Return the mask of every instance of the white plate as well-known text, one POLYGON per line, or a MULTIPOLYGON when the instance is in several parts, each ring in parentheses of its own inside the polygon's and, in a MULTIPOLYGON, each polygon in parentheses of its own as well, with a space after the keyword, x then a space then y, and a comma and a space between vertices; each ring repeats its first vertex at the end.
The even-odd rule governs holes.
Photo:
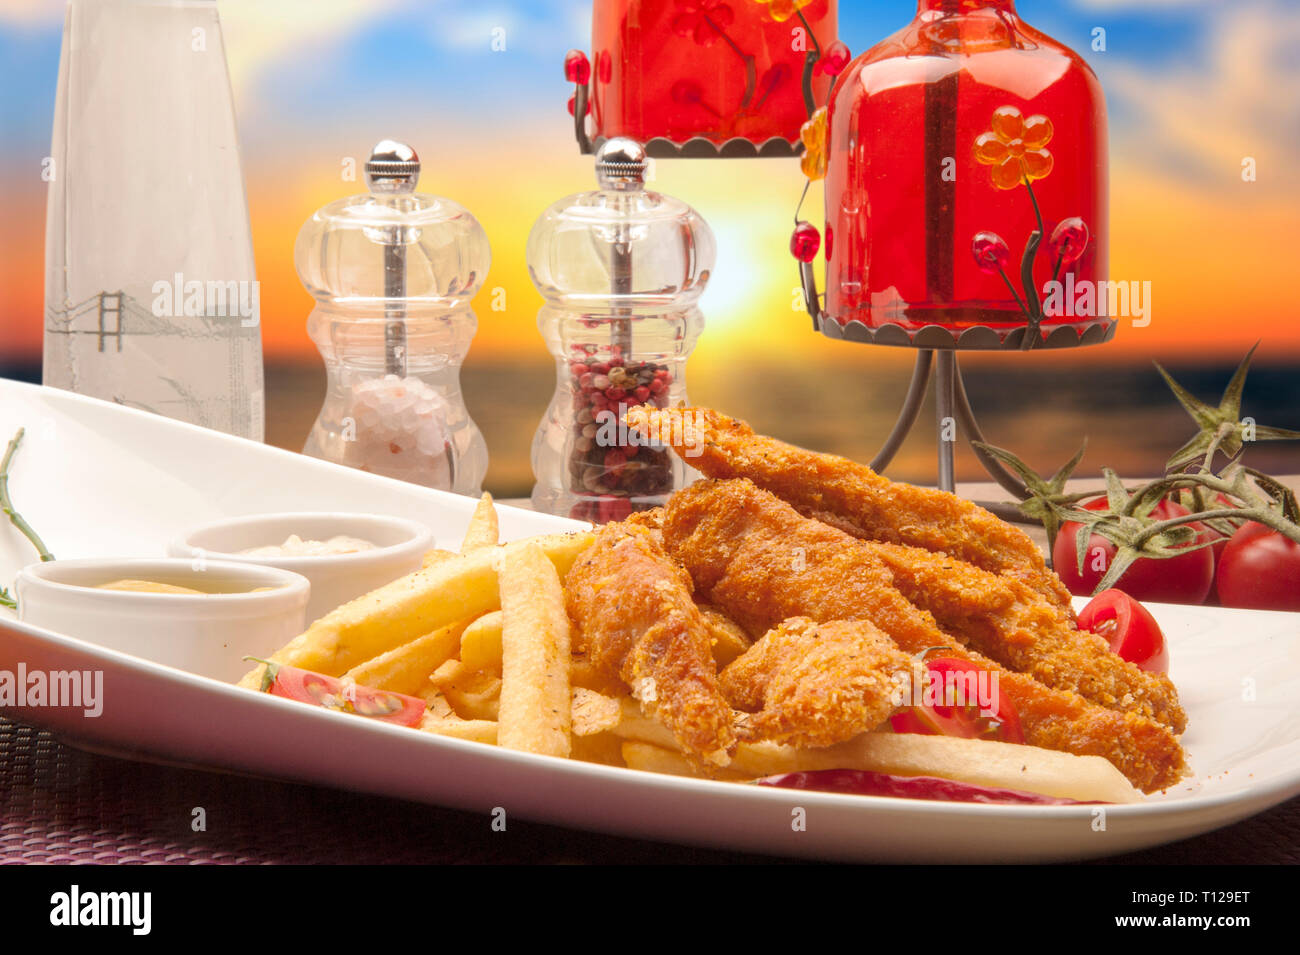
MULTIPOLYGON (((79 709, 9 708, 4 715, 47 728, 84 745, 121 754, 249 772, 444 805, 486 814, 498 807, 519 818, 649 839, 827 859, 911 861, 1035 861, 1079 859, 1131 851, 1196 835, 1245 818, 1300 793, 1300 615, 1171 606, 1153 608, 1171 643, 1172 673, 1191 722, 1183 739, 1195 775, 1180 787, 1135 805, 1107 807, 1102 830, 1095 807, 989 806, 785 791, 663 776, 519 753, 425 734, 261 695, 0 617, 0 670, 102 670, 104 683, 103 715, 89 719, 79 709), (806 811, 806 828, 792 827, 794 806, 806 811)), ((99 401, 0 380, 0 442, 24 425, 29 432, 12 471, 11 496, 58 556, 155 556, 183 528, 229 515, 287 509, 367 511, 411 517, 429 524, 442 547, 456 547, 474 501, 365 474, 99 401)), ((503 506, 500 525, 506 539, 570 528, 576 523, 503 506)), ((31 560, 31 550, 12 528, 0 526, 0 582, 31 560)))

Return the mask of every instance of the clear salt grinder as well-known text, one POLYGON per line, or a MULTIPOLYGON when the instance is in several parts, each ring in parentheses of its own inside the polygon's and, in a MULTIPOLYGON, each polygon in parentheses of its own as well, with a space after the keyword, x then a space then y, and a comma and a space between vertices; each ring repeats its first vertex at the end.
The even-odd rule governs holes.
POLYGON ((538 316, 538 325, 557 363, 557 387, 531 447, 535 483, 531 501, 538 510, 599 523, 659 505, 694 473, 662 445, 647 445, 621 423, 629 406, 668 408, 686 404, 684 365, 705 323, 697 304, 715 262, 715 240, 707 223, 685 202, 645 189, 648 164, 643 146, 629 139, 613 137, 602 145, 595 160, 598 190, 569 196, 548 208, 534 224, 527 243, 527 260, 532 280, 547 301, 538 316))
POLYGON ((411 146, 386 140, 376 146, 364 168, 370 192, 337 200, 318 210, 301 228, 295 247, 295 263, 300 280, 318 302, 308 321, 308 332, 327 365, 327 396, 304 448, 304 453, 364 470, 436 488, 477 495, 487 468, 487 445, 464 404, 458 376, 478 323, 469 303, 484 281, 490 262, 489 242, 479 222, 461 206, 447 199, 415 192, 421 161, 411 146))

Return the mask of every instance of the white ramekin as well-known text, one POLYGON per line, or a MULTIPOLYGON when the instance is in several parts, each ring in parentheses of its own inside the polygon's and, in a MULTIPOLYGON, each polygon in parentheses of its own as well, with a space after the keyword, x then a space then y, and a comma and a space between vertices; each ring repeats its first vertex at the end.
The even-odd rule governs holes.
POLYGON ((170 556, 199 560, 209 559, 242 562, 287 570, 303 575, 311 582, 311 597, 307 609, 308 623, 349 601, 421 568, 423 555, 434 545, 432 532, 421 523, 391 516, 337 512, 267 513, 231 518, 194 528, 168 544, 170 556), (325 540, 340 535, 362 538, 377 545, 372 550, 340 555, 251 557, 237 553, 244 549, 281 544, 293 533, 303 539, 325 540))
POLYGON ((266 657, 303 631, 311 585, 302 575, 277 568, 214 560, 203 561, 201 568, 189 559, 99 559, 55 560, 26 566, 18 573, 15 586, 20 620, 94 644, 226 682, 237 681, 250 667, 243 656, 266 657), (148 593, 99 589, 99 585, 122 579, 142 579, 211 591, 199 594, 148 593))

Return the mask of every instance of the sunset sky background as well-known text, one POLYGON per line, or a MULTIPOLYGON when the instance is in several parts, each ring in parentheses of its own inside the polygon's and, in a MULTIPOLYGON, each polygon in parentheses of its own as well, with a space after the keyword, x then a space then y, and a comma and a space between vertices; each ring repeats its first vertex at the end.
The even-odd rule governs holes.
MULTIPOLYGON (((420 190, 454 197, 480 218, 492 242, 493 262, 486 289, 504 288, 507 310, 490 311, 486 292, 477 304, 481 327, 467 366, 467 392, 495 459, 490 485, 516 490, 527 480, 527 437, 544 409, 551 366, 534 323, 540 302, 523 263, 526 236, 537 214, 559 196, 593 187, 590 161, 574 145, 561 64, 565 49, 590 47, 590 2, 572 0, 222 0, 219 5, 238 115, 262 302, 271 440, 299 445, 319 394, 288 393, 288 382, 314 381, 320 365, 303 327, 312 303, 293 273, 292 250, 297 230, 316 207, 360 188, 339 178, 343 157, 363 159, 372 143, 387 136, 412 142, 425 164, 420 190), (510 403, 474 408, 474 395, 493 395, 503 369, 527 369, 537 382, 510 403), (506 51, 490 49, 495 27, 506 29, 506 51), (275 407, 277 369, 282 369, 283 411, 275 407)), ((1043 403, 1038 381, 1071 380, 1071 399, 1037 424, 994 435, 1054 466, 1077 445, 1089 390, 1078 382, 1127 381, 1154 359, 1204 371, 1212 398, 1222 370, 1262 337, 1259 392, 1279 426, 1300 427, 1292 371, 1300 367, 1300 332, 1294 290, 1300 183, 1300 3, 1270 0, 1020 0, 1023 18, 1083 54, 1102 80, 1111 117, 1111 278, 1153 282, 1153 320, 1147 329, 1122 328, 1112 345, 1061 355, 983 356, 970 363, 972 389, 1006 422, 1008 380, 1027 382, 1023 405, 1043 403), (1107 30, 1107 52, 1089 49, 1093 28, 1107 30), (1242 182, 1242 159, 1257 161, 1258 181, 1242 182)), ((790 437, 868 458, 887 427, 912 356, 907 352, 834 343, 810 332, 808 318, 792 307, 796 270, 787 250, 791 218, 802 183, 796 160, 713 162, 658 162, 655 187, 694 204, 717 233, 720 258, 702 305, 709 323, 689 367, 692 394, 790 437), (779 403, 760 380, 792 391, 779 403)), ((58 0, 0 0, 0 196, 0 250, 4 288, 0 368, 40 362, 45 187, 39 166, 49 150, 64 5, 58 0)), ((915 12, 910 0, 841 0, 841 37, 856 55, 904 25, 915 12)), ((1120 460, 1151 471, 1181 439, 1148 454, 1116 438, 1112 459, 1089 457, 1094 466, 1120 460)), ((908 469, 923 471, 932 456, 925 434, 909 445, 908 469)), ((1157 383, 1146 398, 1169 409, 1157 383)))

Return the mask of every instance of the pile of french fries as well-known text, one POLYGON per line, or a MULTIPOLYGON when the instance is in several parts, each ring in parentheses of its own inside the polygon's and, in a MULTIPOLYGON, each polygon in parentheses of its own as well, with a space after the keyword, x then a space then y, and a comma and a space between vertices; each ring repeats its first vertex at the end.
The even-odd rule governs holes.
MULTIPOLYGON (((770 775, 826 769, 857 769, 908 776, 928 775, 1085 801, 1132 802, 1140 796, 1109 761, 1007 743, 875 731, 829 748, 807 749, 767 742, 741 743, 727 768, 705 768, 685 758, 669 730, 647 714, 625 685, 599 670, 574 649, 562 583, 570 568, 595 537, 588 531, 534 537, 500 545, 497 510, 486 493, 473 513, 460 553, 436 550, 426 555, 422 569, 333 610, 271 657, 272 661, 343 679, 362 686, 420 697, 427 703, 421 731, 515 750, 668 774, 743 781, 770 775)), ((749 639, 733 622, 708 609, 715 638, 714 655, 720 668, 745 650, 749 639)), ((257 690, 265 667, 258 665, 239 684, 257 690)))

